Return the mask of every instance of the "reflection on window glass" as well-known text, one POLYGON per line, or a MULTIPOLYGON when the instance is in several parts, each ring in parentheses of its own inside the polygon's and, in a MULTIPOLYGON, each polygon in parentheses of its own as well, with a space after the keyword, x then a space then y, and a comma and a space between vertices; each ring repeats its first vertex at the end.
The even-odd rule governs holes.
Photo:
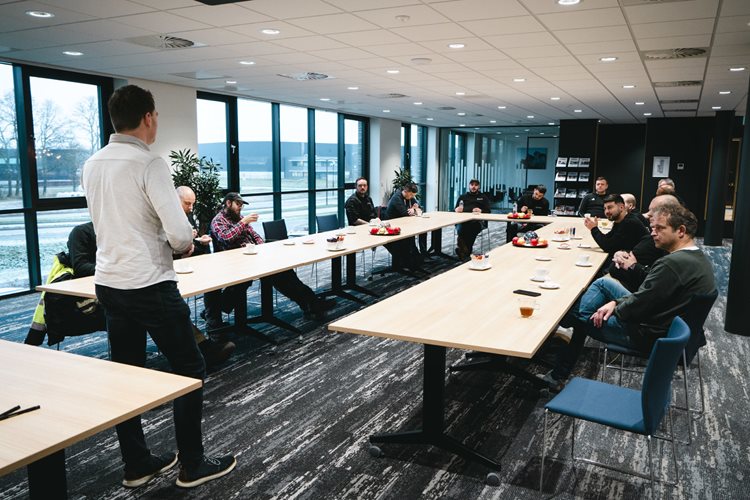
POLYGON ((272 144, 272 108, 271 103, 242 99, 238 99, 239 168, 240 172, 240 191, 244 193, 267 193, 273 191, 272 174, 273 159, 272 144))
POLYGON ((217 164, 221 188, 227 188, 228 182, 227 165, 228 167, 227 148, 226 103, 219 101, 197 99, 198 145, 198 156, 207 158, 217 164))
POLYGON ((40 262, 42 273, 42 281, 46 283, 46 278, 52 266, 52 260, 54 255, 62 251, 67 251, 67 242, 70 231, 76 226, 90 221, 90 216, 88 210, 84 209, 78 209, 42 212, 39 212, 37 216, 37 224, 39 240, 40 256, 40 262))
POLYGON ((0 210, 18 208, 22 208, 22 190, 19 165, 19 158, 17 146, 17 127, 15 107, 12 67, 7 64, 0 64, 0 210))
POLYGON ((300 235, 309 233, 308 216, 308 193, 295 193, 283 195, 281 201, 282 213, 282 217, 285 221, 289 236, 300 235))
POLYGON ((364 157, 364 133, 365 127, 363 121, 351 119, 346 119, 344 124, 345 134, 345 183, 352 183, 358 178, 362 176, 364 171, 363 165, 364 157))
POLYGON ((315 185, 316 189, 337 188, 338 186, 338 114, 331 112, 316 110, 315 114, 316 164, 316 181, 315 185))
POLYGON ((0 295, 29 289, 29 277, 25 227, 23 213, 0 215, 0 232, 3 236, 0 240, 0 278, 0 295))
POLYGON ((263 222, 268 222, 273 220, 273 195, 253 196, 243 195, 243 199, 249 204, 244 206, 242 212, 243 216, 253 213, 257 213, 259 217, 258 221, 251 224, 255 231, 265 238, 263 227, 263 222))
POLYGON ((98 89, 96 85, 44 78, 30 77, 30 83, 34 132, 34 141, 38 181, 38 192, 40 198, 83 196, 80 180, 81 169, 85 161, 100 148, 100 113, 98 95, 98 89))
POLYGON ((281 191, 295 191, 308 189, 308 175, 307 109, 293 106, 281 105, 280 110, 281 171, 281 191))
POLYGON ((425 140, 426 127, 422 127, 417 125, 411 125, 410 136, 410 150, 411 174, 415 183, 423 186, 426 181, 425 177, 426 167, 426 152, 423 147, 425 140))
POLYGON ((332 190, 330 191, 322 191, 316 193, 316 216, 334 214, 338 214, 338 190, 332 190))

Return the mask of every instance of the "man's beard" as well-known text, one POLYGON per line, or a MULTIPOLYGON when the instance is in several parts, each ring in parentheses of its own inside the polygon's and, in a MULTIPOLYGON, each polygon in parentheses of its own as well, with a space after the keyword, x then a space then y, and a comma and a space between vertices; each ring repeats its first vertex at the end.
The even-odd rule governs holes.
POLYGON ((238 223, 241 219, 241 214, 234 211, 228 208, 225 208, 224 211, 226 216, 230 221, 234 223, 238 223))

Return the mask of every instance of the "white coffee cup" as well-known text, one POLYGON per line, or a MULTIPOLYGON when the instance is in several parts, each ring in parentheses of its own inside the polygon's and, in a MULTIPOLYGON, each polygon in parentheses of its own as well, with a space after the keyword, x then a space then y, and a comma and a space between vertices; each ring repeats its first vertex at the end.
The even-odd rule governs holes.
POLYGON ((591 218, 591 214, 589 213, 585 213, 584 216, 584 218, 591 218))
POLYGON ((590 263, 590 256, 587 254, 583 254, 578 257, 577 264, 582 265, 589 265, 590 263))
POLYGON ((252 255, 256 254, 258 250, 256 245, 252 243, 248 243, 244 248, 243 253, 247 255, 252 255))
POLYGON ((537 268, 535 271, 534 280, 536 281, 540 281, 542 282, 547 280, 549 276, 549 269, 545 268, 537 268))

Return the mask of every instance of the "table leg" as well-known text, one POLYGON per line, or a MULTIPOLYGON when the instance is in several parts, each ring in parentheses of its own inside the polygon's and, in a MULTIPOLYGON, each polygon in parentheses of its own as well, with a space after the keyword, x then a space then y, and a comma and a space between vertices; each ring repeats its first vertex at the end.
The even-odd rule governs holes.
POLYGON ((321 293, 320 296, 331 296, 333 295, 365 305, 366 301, 346 291, 351 290, 377 297, 380 296, 367 289, 356 284, 356 253, 346 255, 347 274, 346 285, 342 284, 342 266, 341 257, 331 258, 331 289, 321 293))
POLYGON ((441 346, 424 345, 423 411, 422 418, 422 429, 395 433, 377 434, 370 436, 370 443, 391 443, 432 445, 455 454, 469 461, 477 462, 493 470, 500 470, 500 464, 483 455, 446 434, 444 430, 444 412, 445 366, 446 348, 441 346))
POLYGON ((506 373, 515 377, 528 381, 538 389, 548 388, 547 384, 533 374, 509 361, 507 357, 502 355, 487 354, 486 356, 471 356, 472 360, 465 363, 449 366, 450 372, 471 371, 493 371, 506 373))
POLYGON ((38 460, 28 465, 27 468, 29 488, 29 496, 31 500, 67 499, 67 484, 65 460, 65 449, 59 451, 38 460))
MULTIPOLYGON (((274 325, 300 335, 302 333, 299 329, 288 323, 274 316, 273 311, 273 285, 266 280, 261 280, 261 315, 253 317, 247 317, 247 324, 265 323, 274 325)), ((276 343, 271 339, 261 333, 269 342, 276 343)), ((245 302, 245 318, 247 315, 245 302)))
POLYGON ((431 232, 431 247, 427 250, 427 254, 433 256, 440 257, 452 260, 459 260, 454 257, 446 254, 442 252, 442 228, 438 228, 431 232))

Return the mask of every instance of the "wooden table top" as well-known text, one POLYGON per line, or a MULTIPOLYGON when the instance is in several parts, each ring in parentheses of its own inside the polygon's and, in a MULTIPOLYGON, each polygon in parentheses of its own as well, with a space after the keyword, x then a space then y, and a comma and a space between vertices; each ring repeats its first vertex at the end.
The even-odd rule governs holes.
MULTIPOLYGON (((362 225, 259 245, 257 255, 245 255, 242 248, 177 260, 175 270, 182 266, 189 266, 193 272, 178 275, 178 287, 183 297, 189 297, 303 266, 371 248, 470 220, 507 221, 507 214, 479 214, 447 212, 430 212, 424 217, 404 217, 388 221, 392 226, 402 228, 399 236, 376 236, 369 234, 371 226, 362 225), (344 249, 339 251, 328 251, 325 239, 339 233, 344 234, 344 249)), ((37 286, 37 290, 80 297, 95 298, 94 276, 37 286)), ((554 221, 554 217, 534 216, 530 222, 548 223, 554 221)))
POLYGON ((0 378, 4 386, 0 394, 0 413, 18 404, 23 408, 40 405, 38 410, 0 421, 0 476, 67 447, 83 439, 199 388, 203 384, 200 380, 176 375, 33 346, 0 340, 0 378))
POLYGON ((520 248, 507 244, 490 251, 491 268, 483 271, 473 271, 467 263, 332 323, 327 327, 332 331, 367 335, 441 346, 475 350, 527 358, 533 356, 572 304, 590 282, 606 258, 606 254, 599 249, 584 226, 581 218, 554 218, 555 222, 538 230, 539 236, 551 239, 555 230, 574 226, 581 239, 568 241, 572 249, 565 250, 558 248, 560 244, 550 241, 548 248, 520 248), (536 300, 539 306, 531 318, 525 319, 520 316, 518 300, 522 295, 511 293, 517 289, 542 292, 536 300), (530 280, 537 268, 549 268, 551 279, 560 285, 559 289, 549 290, 540 288, 539 284, 530 280), (589 255, 592 266, 580 267, 574 264, 582 253, 589 255), (536 257, 551 257, 549 262, 537 261, 536 257), (578 244, 589 245, 589 248, 578 248, 578 244))

